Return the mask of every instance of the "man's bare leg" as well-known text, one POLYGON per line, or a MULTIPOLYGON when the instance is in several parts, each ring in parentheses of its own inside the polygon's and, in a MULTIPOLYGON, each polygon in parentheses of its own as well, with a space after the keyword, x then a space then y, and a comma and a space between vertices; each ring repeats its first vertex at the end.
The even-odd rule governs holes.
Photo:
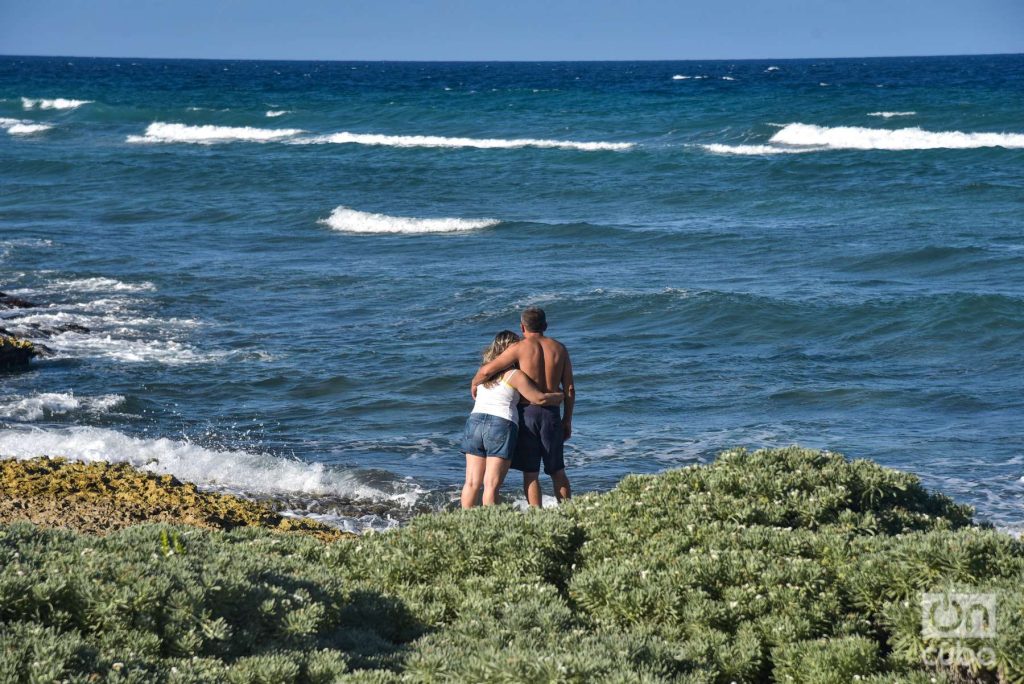
POLYGON ((553 485, 556 498, 560 503, 571 498, 571 489, 569 480, 566 474, 565 469, 561 469, 551 475, 553 485))
POLYGON ((466 475, 464 484, 461 495, 461 505, 463 509, 468 509, 475 506, 478 494, 483 482, 486 466, 487 458, 480 456, 466 453, 466 475))
POLYGON ((542 493, 539 479, 540 471, 531 473, 527 472, 523 472, 523 489, 528 503, 531 507, 542 508, 542 493))
POLYGON ((509 469, 510 463, 509 459, 497 457, 488 457, 486 460, 486 469, 483 478, 483 482, 484 490, 482 500, 482 505, 487 506, 494 505, 499 502, 499 491, 502 484, 509 469))

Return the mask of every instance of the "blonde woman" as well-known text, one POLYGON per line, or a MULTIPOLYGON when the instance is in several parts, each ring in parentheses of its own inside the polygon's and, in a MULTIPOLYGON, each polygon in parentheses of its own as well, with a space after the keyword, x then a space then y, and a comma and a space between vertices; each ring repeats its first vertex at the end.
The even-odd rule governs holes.
MULTIPOLYGON (((515 447, 518 430, 518 404, 521 396, 531 403, 546 406, 557 406, 563 401, 563 393, 543 393, 528 376, 513 367, 500 370, 480 384, 477 390, 474 407, 466 423, 463 440, 463 450, 466 454, 466 477, 461 496, 461 504, 464 509, 475 507, 479 490, 483 487, 482 503, 486 506, 497 503, 499 489, 508 471, 515 447)), ((483 363, 488 363, 521 339, 516 333, 506 330, 498 333, 483 354, 483 363)))

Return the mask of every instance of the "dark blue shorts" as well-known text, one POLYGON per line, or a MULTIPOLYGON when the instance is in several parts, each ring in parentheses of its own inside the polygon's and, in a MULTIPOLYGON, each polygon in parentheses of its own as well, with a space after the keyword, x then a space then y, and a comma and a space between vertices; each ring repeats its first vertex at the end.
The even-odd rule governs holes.
POLYGON ((551 475, 565 468, 564 459, 564 433, 559 408, 528 405, 519 407, 519 435, 514 457, 511 464, 512 468, 528 473, 539 472, 542 461, 545 474, 551 475))
POLYGON ((518 425, 512 421, 493 415, 481 413, 471 413, 465 425, 462 447, 463 452, 472 455, 488 457, 498 457, 510 459, 514 452, 517 440, 518 425))

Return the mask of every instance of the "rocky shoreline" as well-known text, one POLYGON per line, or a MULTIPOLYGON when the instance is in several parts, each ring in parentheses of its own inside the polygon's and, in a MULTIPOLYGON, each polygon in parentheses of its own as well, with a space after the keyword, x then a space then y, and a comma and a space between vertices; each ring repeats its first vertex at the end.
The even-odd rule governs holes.
POLYGON ((353 535, 313 520, 284 517, 261 503, 226 494, 200 491, 194 484, 181 481, 171 475, 157 475, 140 471, 126 464, 84 463, 58 458, 39 457, 27 460, 8 459, 0 461, 0 524, 27 522, 50 528, 67 528, 91 534, 104 534, 146 522, 157 522, 220 530, 254 527, 280 532, 309 534, 325 540, 332 540, 353 535))

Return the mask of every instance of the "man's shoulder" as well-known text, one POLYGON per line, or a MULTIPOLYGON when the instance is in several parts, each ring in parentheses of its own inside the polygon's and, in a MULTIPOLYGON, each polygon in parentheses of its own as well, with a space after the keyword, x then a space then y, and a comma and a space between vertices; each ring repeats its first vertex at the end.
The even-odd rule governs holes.
POLYGON ((550 345, 550 346, 559 351, 564 353, 568 353, 567 347, 557 339, 550 337, 544 337, 543 339, 547 341, 550 345))

